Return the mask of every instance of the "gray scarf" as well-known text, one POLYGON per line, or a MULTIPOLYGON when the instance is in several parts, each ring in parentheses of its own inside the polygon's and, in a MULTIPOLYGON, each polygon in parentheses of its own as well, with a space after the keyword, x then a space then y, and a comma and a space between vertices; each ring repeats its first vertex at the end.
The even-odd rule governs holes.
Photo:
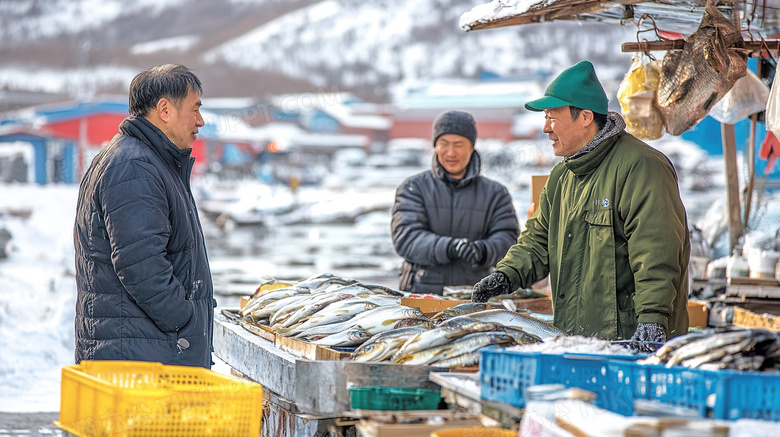
POLYGON ((594 150, 599 145, 609 138, 625 131, 626 124, 621 115, 615 112, 610 112, 607 116, 607 121, 605 125, 587 145, 571 156, 564 158, 564 162, 584 155, 594 150))

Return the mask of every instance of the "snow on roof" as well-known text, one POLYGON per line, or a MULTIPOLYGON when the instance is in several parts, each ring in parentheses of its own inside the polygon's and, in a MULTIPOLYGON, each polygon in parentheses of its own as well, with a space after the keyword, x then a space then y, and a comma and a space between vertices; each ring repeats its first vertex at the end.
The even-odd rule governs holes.
POLYGON ((352 113, 349 107, 342 105, 333 105, 322 108, 323 112, 329 115, 338 121, 342 126, 356 128, 362 128, 378 130, 386 130, 390 129, 392 123, 389 118, 377 115, 361 115, 352 113))
POLYGON ((305 133, 290 138, 290 146, 300 146, 311 147, 313 146, 327 148, 352 147, 364 147, 369 144, 369 140, 367 136, 363 135, 326 134, 325 134, 305 133))
POLYGON ((234 98, 202 98, 201 100, 203 105, 202 108, 214 112, 221 112, 221 110, 228 110, 248 108, 255 106, 258 103, 256 98, 251 97, 238 97, 234 98))
POLYGON ((295 136, 302 134, 303 130, 295 124, 287 123, 271 123, 257 127, 251 127, 244 120, 232 113, 220 114, 206 110, 202 110, 201 113, 205 124, 200 130, 200 135, 208 139, 218 139, 224 141, 253 142, 284 141, 295 136))
POLYGON ((454 79, 440 80, 426 84, 409 87, 397 97, 399 107, 406 109, 416 109, 485 108, 523 108, 524 103, 543 94, 543 89, 538 81, 530 80, 517 81, 505 80, 477 81, 454 79))
POLYGON ((286 147, 302 146, 307 147, 364 147, 368 145, 368 137, 362 135, 316 134, 307 132, 294 123, 272 123, 257 127, 251 127, 242 120, 232 116, 232 114, 218 114, 208 111, 202 111, 205 125, 199 132, 205 138, 225 141, 248 142, 255 142, 259 143, 275 141, 286 147))
POLYGON ((518 15, 527 12, 531 6, 539 4, 550 4, 555 3, 555 0, 492 0, 490 3, 478 5, 474 7, 469 11, 462 14, 458 23, 462 29, 468 31, 476 24, 489 22, 518 15))

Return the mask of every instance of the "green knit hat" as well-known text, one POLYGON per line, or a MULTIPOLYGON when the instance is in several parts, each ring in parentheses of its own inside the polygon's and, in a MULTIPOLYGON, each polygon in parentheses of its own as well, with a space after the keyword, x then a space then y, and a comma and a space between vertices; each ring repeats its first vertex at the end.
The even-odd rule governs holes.
POLYGON ((593 65, 588 61, 581 61, 575 65, 565 70, 547 87, 544 97, 525 103, 525 108, 531 111, 542 111, 547 109, 570 106, 588 110, 600 114, 608 114, 608 101, 606 94, 597 77, 593 65))

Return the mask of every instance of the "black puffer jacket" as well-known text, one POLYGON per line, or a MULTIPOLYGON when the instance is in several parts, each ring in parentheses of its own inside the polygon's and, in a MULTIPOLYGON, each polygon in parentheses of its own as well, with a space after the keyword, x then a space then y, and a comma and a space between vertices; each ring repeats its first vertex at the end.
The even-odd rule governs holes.
POLYGON ((145 119, 129 117, 120 124, 120 133, 96 156, 81 182, 74 232, 76 259, 76 279, 78 291, 75 322, 76 342, 75 360, 127 360, 156 361, 167 364, 211 367, 211 358, 214 302, 211 275, 199 219, 189 183, 194 158, 190 157, 191 150, 180 150, 157 128, 145 119))
POLYGON ((441 294, 444 285, 472 285, 491 273, 493 267, 516 241, 519 234, 519 224, 507 189, 502 185, 479 175, 481 163, 479 153, 474 150, 464 178, 457 180, 451 179, 433 154, 432 170, 410 177, 398 187, 392 214, 392 236, 396 251, 406 261, 402 263, 400 289, 413 292, 441 294), (473 266, 459 259, 453 260, 448 256, 447 248, 452 239, 484 240, 488 249, 483 264, 473 266))

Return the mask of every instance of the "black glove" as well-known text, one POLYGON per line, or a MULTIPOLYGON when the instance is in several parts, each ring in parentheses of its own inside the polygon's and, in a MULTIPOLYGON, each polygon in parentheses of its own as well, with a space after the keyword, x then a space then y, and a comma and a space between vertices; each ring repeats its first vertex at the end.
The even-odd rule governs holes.
POLYGON ((450 260, 455 260, 459 258, 459 252, 469 241, 465 238, 460 239, 456 238, 452 238, 448 244, 447 249, 447 254, 450 260))
MULTIPOLYGON (((637 326, 636 330, 630 340, 638 342, 651 342, 662 343, 666 341, 666 336, 664 326, 658 323, 643 323, 639 322, 637 326)), ((635 343, 631 347, 640 352, 654 352, 659 346, 649 344, 635 343)))
POLYGON ((498 295, 511 293, 511 285, 509 279, 506 274, 497 271, 482 279, 477 283, 475 284, 472 296, 472 302, 487 302, 490 298, 498 295))
POLYGON ((470 264, 481 264, 484 262, 486 255, 486 250, 485 243, 480 240, 476 240, 461 245, 458 251, 458 257, 470 264))

